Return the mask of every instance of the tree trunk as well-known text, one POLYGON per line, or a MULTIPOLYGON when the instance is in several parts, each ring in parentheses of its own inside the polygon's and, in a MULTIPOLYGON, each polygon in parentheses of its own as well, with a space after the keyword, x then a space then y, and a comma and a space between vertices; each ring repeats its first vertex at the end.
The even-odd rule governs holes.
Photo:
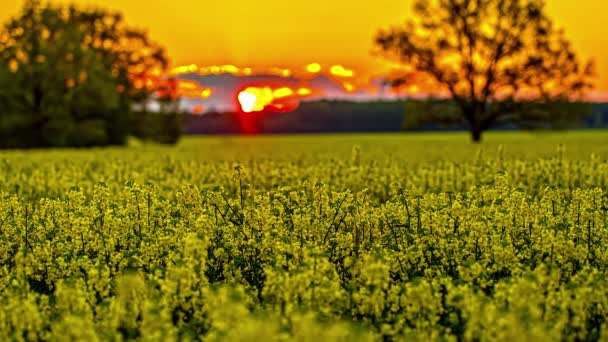
POLYGON ((482 118, 485 110, 485 106, 481 102, 475 101, 468 105, 461 107, 461 109, 469 125, 471 137, 473 143, 481 143, 483 128, 485 127, 483 121, 482 123, 482 118))
POLYGON ((482 129, 481 124, 476 122, 476 123, 473 124, 471 128, 471 133, 472 141, 475 143, 480 143, 482 138, 482 129))

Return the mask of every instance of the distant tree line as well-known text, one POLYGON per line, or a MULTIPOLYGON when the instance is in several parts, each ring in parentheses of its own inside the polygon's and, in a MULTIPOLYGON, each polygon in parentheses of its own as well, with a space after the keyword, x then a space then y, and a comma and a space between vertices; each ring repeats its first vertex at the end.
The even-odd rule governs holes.
POLYGON ((168 105, 177 101, 175 84, 161 77, 168 64, 166 53, 162 47, 149 39, 145 31, 129 27, 121 14, 103 9, 80 9, 73 5, 61 6, 30 0, 24 4, 20 14, 7 21, 0 30, 0 148, 76 147, 124 145, 129 135, 163 143, 176 143, 181 133, 181 118, 176 106, 168 105), (152 113, 147 107, 152 99, 161 103, 160 108, 169 110, 152 113))
POLYGON ((238 113, 210 113, 202 115, 185 115, 184 130, 186 134, 293 134, 316 133, 388 132, 398 132, 404 117, 405 102, 397 101, 351 102, 347 101, 321 100, 322 101, 302 102, 296 111, 285 113, 238 113))
MULTIPOLYGON (((530 130, 561 130, 588 127, 587 121, 589 117, 595 114, 593 104, 587 102, 562 100, 546 101, 505 101, 489 102, 485 104, 485 111, 502 113, 497 118, 493 120, 492 125, 484 128, 486 130, 493 128, 508 128, 530 130), (512 103, 512 107, 508 107, 509 103, 512 103)), ((458 128, 467 127, 467 122, 458 103, 452 99, 430 99, 421 100, 413 99, 406 101, 405 112, 406 114, 402 126, 403 130, 409 130, 421 128, 458 128)))
MULTIPOLYGON (((297 110, 287 113, 210 113, 203 115, 184 115, 184 134, 276 134, 382 132, 447 131, 461 131, 466 128, 462 121, 458 106, 450 99, 427 99, 423 100, 410 99, 406 100, 357 102, 326 100, 308 102, 302 102, 297 110)), ((533 110, 534 104, 529 102, 530 110, 524 110, 518 114, 502 118, 493 125, 492 130, 557 130, 569 128, 608 128, 608 103, 585 103, 571 102, 555 103, 556 108, 545 108, 549 104, 539 106, 533 110)))

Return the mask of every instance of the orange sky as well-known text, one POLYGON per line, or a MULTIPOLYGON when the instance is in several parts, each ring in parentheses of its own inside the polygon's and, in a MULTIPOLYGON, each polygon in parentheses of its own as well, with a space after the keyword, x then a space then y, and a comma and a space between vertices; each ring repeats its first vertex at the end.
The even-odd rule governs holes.
MULTIPOLYGON (((213 0, 209 1, 193 0, 75 0, 81 4, 93 4, 120 10, 125 13, 128 22, 133 25, 148 28, 151 37, 165 45, 175 65, 195 63, 201 65, 226 64, 257 67, 266 66, 288 67, 297 70, 312 62, 324 64, 341 64, 368 76, 383 69, 384 62, 370 55, 373 36, 378 29, 402 22, 409 14, 412 0, 376 0, 372 1, 328 0, 291 1, 287 0, 213 0)), ((548 0, 548 11, 559 25, 565 27, 567 34, 584 57, 592 57, 597 61, 599 78, 597 85, 602 91, 608 91, 608 61, 603 58, 608 55, 608 0, 548 0)), ((0 21, 17 12, 23 0, 11 1, 0 1, 0 21)))

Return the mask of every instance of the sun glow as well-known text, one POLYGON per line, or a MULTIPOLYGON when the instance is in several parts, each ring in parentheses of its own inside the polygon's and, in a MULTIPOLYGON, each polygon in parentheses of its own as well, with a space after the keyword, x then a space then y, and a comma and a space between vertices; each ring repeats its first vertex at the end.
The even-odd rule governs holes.
POLYGON ((352 83, 348 82, 344 82, 343 85, 344 89, 348 92, 353 92, 355 91, 355 87, 352 83))
POLYGON ((191 99, 221 101, 226 101, 225 95, 230 96, 233 108, 242 113, 257 113, 268 112, 283 113, 292 111, 298 108, 302 98, 317 99, 323 98, 327 91, 334 92, 332 96, 341 97, 375 95, 379 94, 378 88, 370 83, 370 79, 365 79, 364 75, 357 72, 341 64, 329 64, 324 67, 321 63, 313 62, 293 69, 277 66, 240 66, 231 64, 204 66, 193 64, 175 67, 168 76, 176 79, 177 91, 178 96, 191 99), (207 88, 208 79, 203 76, 229 74, 236 76, 237 84, 226 86, 230 89, 225 89, 223 84, 214 84, 214 88, 207 88), (324 82, 332 81, 341 90, 329 90, 324 82), (182 74, 197 74, 201 78, 191 75, 181 78, 182 74))
POLYGON ((205 99, 210 97, 212 94, 212 90, 209 88, 204 88, 201 92, 200 97, 205 99))
POLYGON ((273 97, 276 98, 282 98, 287 97, 293 95, 293 90, 287 87, 283 87, 273 91, 273 97))
POLYGON ((325 68, 320 63, 310 63, 302 69, 295 69, 305 71, 306 74, 282 67, 259 67, 255 69, 248 67, 239 67, 231 64, 221 65, 201 66, 194 64, 178 66, 171 69, 171 74, 176 76, 180 75, 189 74, 209 75, 228 74, 239 76, 262 75, 275 75, 283 77, 305 77, 311 74, 318 74, 326 70, 327 75, 343 78, 351 78, 355 77, 355 71, 342 65, 335 65, 325 68))
POLYGON ((307 71, 311 73, 318 73, 320 72, 322 68, 320 64, 316 63, 312 63, 307 66, 307 71))
MULTIPOLYGON (((199 66, 195 64, 189 64, 191 65, 186 65, 174 67, 171 71, 173 75, 179 75, 192 73, 205 74, 222 74, 245 75, 249 75, 252 73, 252 69, 248 67, 240 68, 234 65, 229 64, 223 65, 199 66)), ((283 72, 283 69, 280 70, 283 72)))
POLYGON ((239 92, 237 98, 239 104, 242 111, 246 113, 260 112, 264 111, 285 112, 294 110, 298 107, 300 98, 301 99, 314 93, 311 89, 304 87, 293 89, 287 86, 282 86, 277 88, 273 88, 269 86, 250 86, 239 92))
POLYGON ((349 69, 347 69, 341 65, 335 65, 331 67, 330 71, 332 75, 340 77, 345 77, 349 78, 354 76, 354 71, 349 69))
POLYGON ((297 90, 297 94, 301 96, 307 96, 312 94, 312 90, 309 88, 308 88, 302 87, 304 88, 300 88, 297 90))
POLYGON ((249 113, 262 110, 264 107, 260 108, 260 101, 258 101, 258 97, 253 91, 252 93, 250 89, 246 89, 238 94, 238 100, 243 111, 244 112, 249 113))

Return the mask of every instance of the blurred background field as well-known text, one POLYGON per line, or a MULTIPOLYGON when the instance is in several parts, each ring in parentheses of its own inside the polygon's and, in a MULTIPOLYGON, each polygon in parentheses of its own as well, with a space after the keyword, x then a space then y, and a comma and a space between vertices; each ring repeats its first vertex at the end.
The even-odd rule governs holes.
MULTIPOLYGON (((526 179, 528 191, 536 192, 554 184, 556 175, 543 169, 547 165, 554 167, 552 161, 560 159, 573 168, 587 166, 592 161, 605 163, 608 158, 608 131, 594 130, 555 133, 491 132, 483 145, 471 145, 466 132, 391 134, 340 134, 229 136, 188 137, 173 147, 147 143, 131 138, 129 147, 16 151, 0 151, 0 189, 7 192, 23 192, 35 197, 60 196, 72 186, 91 190, 96 183, 102 182, 119 191, 127 181, 140 183, 155 183, 167 193, 173 193, 186 183, 203 188, 225 187, 234 190, 232 179, 233 167, 238 164, 247 168, 252 187, 261 191, 275 190, 283 186, 300 186, 304 181, 325 183, 337 191, 373 188, 379 198, 387 198, 391 187, 407 186, 418 191, 467 191, 469 187, 490 180, 504 169, 513 174, 516 181, 526 179), (482 167, 474 174, 470 174, 471 166, 482 167), (440 177, 432 182, 441 182, 430 184, 426 177, 440 177)), ((595 186, 605 185, 608 179, 587 180, 586 176, 569 168, 560 170, 564 177, 576 179, 580 187, 588 180, 595 186)), ((606 170, 586 167, 584 171, 600 177, 606 170)))
POLYGON ((484 145, 472 145, 466 132, 418 132, 377 134, 373 133, 319 134, 285 134, 248 136, 234 135, 200 136, 187 136, 175 146, 167 146, 151 143, 146 143, 134 138, 129 139, 129 147, 77 149, 5 150, 0 152, 0 156, 7 158, 27 157, 33 160, 48 155, 49 159, 64 159, 93 158, 97 156, 106 156, 144 158, 167 156, 201 162, 216 161, 245 162, 252 159, 295 160, 305 158, 311 161, 332 157, 336 158, 349 157, 354 146, 360 146, 369 157, 395 156, 413 163, 435 160, 464 161, 471 159, 477 151, 495 151, 502 145, 505 156, 524 158, 545 157, 554 154, 559 145, 567 146, 565 154, 572 159, 586 158, 592 153, 605 157, 608 152, 608 130, 578 130, 580 131, 498 132, 490 132, 484 145))

